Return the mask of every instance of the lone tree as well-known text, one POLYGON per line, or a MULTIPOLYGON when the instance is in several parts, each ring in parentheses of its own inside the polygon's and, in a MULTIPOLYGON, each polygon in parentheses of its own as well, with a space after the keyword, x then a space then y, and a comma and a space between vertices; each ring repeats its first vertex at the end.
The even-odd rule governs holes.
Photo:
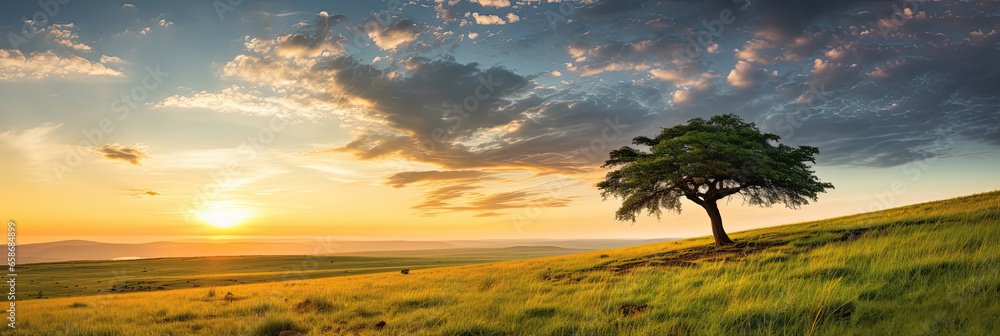
POLYGON ((715 244, 719 246, 734 244, 724 230, 717 202, 734 194, 742 194, 745 203, 765 207, 780 202, 793 209, 817 200, 817 194, 833 188, 832 184, 819 181, 808 163, 815 163, 814 157, 819 151, 816 147, 802 146, 796 148, 777 143, 779 136, 761 132, 754 123, 747 123, 733 113, 711 117, 708 121, 700 118, 691 119, 688 123, 664 129, 655 139, 642 136, 633 139, 632 144, 650 147, 648 152, 626 146, 611 152, 610 157, 602 167, 616 169, 607 174, 605 180, 597 184, 605 200, 609 197, 622 198, 622 204, 616 213, 616 219, 634 221, 643 210, 659 218, 663 209, 680 214, 682 196, 703 207, 710 217, 715 244))

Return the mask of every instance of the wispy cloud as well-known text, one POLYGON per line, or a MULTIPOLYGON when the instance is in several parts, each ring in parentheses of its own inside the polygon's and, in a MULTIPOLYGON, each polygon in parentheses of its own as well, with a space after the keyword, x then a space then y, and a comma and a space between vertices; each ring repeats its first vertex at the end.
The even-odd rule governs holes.
POLYGON ((157 196, 163 195, 160 192, 148 189, 138 188, 131 188, 127 190, 131 197, 138 198, 157 196))
POLYGON ((141 162, 149 157, 148 153, 149 147, 140 143, 134 143, 127 145, 121 145, 117 143, 113 144, 108 144, 98 147, 92 148, 92 150, 103 158, 112 161, 119 161, 131 164, 132 165, 142 165, 141 162))

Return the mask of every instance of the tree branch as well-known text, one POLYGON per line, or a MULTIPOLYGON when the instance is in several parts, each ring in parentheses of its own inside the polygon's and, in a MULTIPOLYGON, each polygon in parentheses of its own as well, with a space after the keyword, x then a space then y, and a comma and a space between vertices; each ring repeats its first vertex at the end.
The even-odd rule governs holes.
POLYGON ((724 188, 719 190, 718 194, 717 194, 719 199, 723 198, 736 193, 740 192, 741 188, 739 187, 734 187, 732 188, 724 188))

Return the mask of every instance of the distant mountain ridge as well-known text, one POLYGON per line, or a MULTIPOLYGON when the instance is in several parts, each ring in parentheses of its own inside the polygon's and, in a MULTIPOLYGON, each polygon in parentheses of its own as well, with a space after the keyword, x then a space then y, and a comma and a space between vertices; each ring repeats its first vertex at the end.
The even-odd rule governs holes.
POLYGON ((391 255, 395 252, 402 256, 413 254, 423 254, 427 251, 440 251, 434 255, 450 254, 442 250, 454 249, 455 253, 467 254, 476 249, 506 248, 520 246, 542 246, 562 248, 576 252, 640 245, 673 240, 666 238, 649 240, 620 240, 610 239, 588 240, 484 240, 422 241, 391 240, 385 241, 272 242, 258 241, 196 242, 107 243, 85 240, 70 240, 41 243, 26 244, 18 246, 18 262, 23 264, 80 260, 110 260, 118 258, 150 258, 251 255, 296 255, 374 253, 380 255, 391 255))
POLYGON ((456 246, 447 243, 435 241, 403 241, 357 242, 350 241, 322 243, 225 242, 215 243, 187 242, 157 242, 132 244, 120 243, 108 243, 77 240, 20 245, 18 249, 19 263, 25 264, 30 263, 82 260, 107 260, 126 257, 151 258, 176 257, 256 255, 295 255, 326 254, 365 251, 370 251, 377 247, 384 250, 422 250, 455 248, 456 246))

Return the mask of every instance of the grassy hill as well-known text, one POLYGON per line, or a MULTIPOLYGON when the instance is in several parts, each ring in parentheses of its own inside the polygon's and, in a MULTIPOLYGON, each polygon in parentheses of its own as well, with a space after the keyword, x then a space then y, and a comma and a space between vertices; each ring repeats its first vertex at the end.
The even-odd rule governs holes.
POLYGON ((742 335, 746 334, 777 335, 986 335, 1000 332, 1000 193, 994 192, 846 217, 740 232, 730 235, 740 244, 722 249, 713 248, 708 237, 604 251, 544 258, 421 270, 405 274, 396 272, 321 279, 140 293, 25 301, 18 304, 19 327, 40 335, 275 335, 284 330, 296 330, 306 335, 742 335), (375 326, 384 320, 384 330, 375 326))

